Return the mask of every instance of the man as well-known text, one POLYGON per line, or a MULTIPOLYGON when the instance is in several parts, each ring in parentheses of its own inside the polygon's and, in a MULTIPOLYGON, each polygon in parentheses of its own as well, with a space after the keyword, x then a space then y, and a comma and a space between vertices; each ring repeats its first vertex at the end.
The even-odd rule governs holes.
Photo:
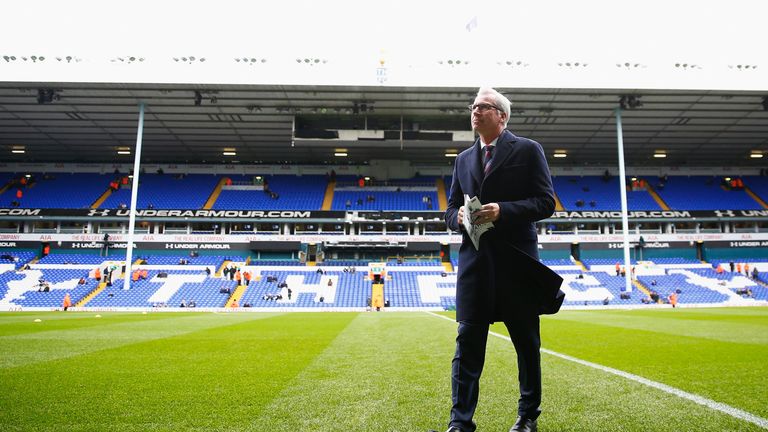
POLYGON ((470 216, 475 224, 493 223, 495 227, 481 236, 478 251, 465 232, 460 250, 456 300, 456 318, 459 324, 455 355, 452 362, 452 405, 448 432, 473 432, 476 428, 473 418, 479 395, 479 382, 484 363, 489 324, 498 321, 504 322, 517 352, 520 387, 518 417, 511 431, 536 431, 541 395, 539 313, 556 313, 562 303, 563 295, 559 289, 562 279, 538 261, 538 246, 535 222, 551 216, 556 206, 550 174, 542 148, 537 142, 514 135, 506 129, 510 113, 510 101, 492 88, 481 88, 470 108, 472 129, 480 136, 478 140, 456 158, 450 195, 445 217, 448 227, 455 231, 463 230, 464 195, 477 196, 483 206, 470 216))

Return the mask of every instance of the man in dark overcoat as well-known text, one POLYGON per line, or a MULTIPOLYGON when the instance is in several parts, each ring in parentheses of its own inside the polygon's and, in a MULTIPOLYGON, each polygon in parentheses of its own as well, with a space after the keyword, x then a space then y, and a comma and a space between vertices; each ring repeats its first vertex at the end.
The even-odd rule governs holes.
POLYGON ((510 114, 510 101, 492 88, 481 88, 470 108, 472 129, 480 136, 471 147, 463 151, 456 159, 445 219, 449 228, 464 233, 459 253, 456 301, 456 317, 458 325, 455 354, 452 363, 452 406, 448 432, 473 432, 476 428, 473 418, 479 395, 479 382, 484 363, 489 326, 492 322, 504 322, 517 353, 520 390, 517 419, 510 431, 536 431, 541 401, 541 380, 539 314, 558 312, 564 296, 559 289, 563 279, 538 261, 538 239, 535 223, 552 215, 555 208, 555 200, 549 168, 541 145, 533 140, 516 136, 506 129, 510 114), (480 199, 483 207, 469 215, 475 225, 492 223, 494 227, 482 234, 477 250, 462 225, 465 209, 465 194, 480 199))

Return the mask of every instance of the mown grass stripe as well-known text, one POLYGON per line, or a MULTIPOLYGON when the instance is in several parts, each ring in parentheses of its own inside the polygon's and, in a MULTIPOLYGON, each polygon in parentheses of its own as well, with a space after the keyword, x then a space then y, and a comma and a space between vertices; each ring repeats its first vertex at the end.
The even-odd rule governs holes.
MULTIPOLYGON (((85 326, 80 322, 73 322, 73 328, 59 327, 55 330, 24 333, 0 337, 0 351, 5 353, 0 359, 0 369, 24 366, 35 363, 65 358, 152 340, 163 339, 217 327, 226 326, 246 321, 276 316, 280 314, 201 314, 178 314, 172 318, 156 319, 150 315, 116 315, 104 314, 104 318, 94 318, 95 314, 88 314, 91 320, 103 324, 85 326)), ((71 318, 82 318, 73 314, 71 318)))
POLYGON ((420 313, 360 313, 336 338, 324 351, 275 398, 249 426, 252 431, 268 430, 273 432, 320 431, 352 431, 381 432, 426 430, 443 424, 446 418, 450 392, 449 374, 453 335, 443 330, 442 325, 420 313))
POLYGON ((721 342, 760 345, 768 344, 768 323, 756 320, 756 316, 751 316, 747 322, 728 315, 716 315, 686 310, 655 310, 653 315, 644 314, 640 311, 580 311, 576 314, 571 311, 553 316, 553 320, 583 323, 586 318, 592 318, 590 322, 598 322, 602 326, 651 332, 668 335, 675 338, 682 336, 693 337, 721 342))
MULTIPOLYGON (((732 406, 722 403, 657 382, 645 378, 640 376, 602 365, 553 351, 542 347, 540 352, 611 374, 660 390, 714 410, 721 412, 735 418, 749 422, 763 428, 768 428, 768 420, 732 406)), ((488 333, 493 336, 509 342, 509 336, 492 331, 488 333)), ((427 314, 455 323, 455 320, 448 317, 431 312, 427 312, 427 314)))
MULTIPOLYGON (((173 431, 247 431, 249 419, 263 410, 285 386, 326 348, 355 316, 351 314, 277 314, 243 313, 224 316, 229 325, 206 328, 161 339, 153 339, 67 358, 10 369, 0 369, 0 431, 118 431, 122 432, 173 431)), ((195 314, 201 320, 206 316, 195 314)), ((136 330, 125 328, 128 333, 136 330)))

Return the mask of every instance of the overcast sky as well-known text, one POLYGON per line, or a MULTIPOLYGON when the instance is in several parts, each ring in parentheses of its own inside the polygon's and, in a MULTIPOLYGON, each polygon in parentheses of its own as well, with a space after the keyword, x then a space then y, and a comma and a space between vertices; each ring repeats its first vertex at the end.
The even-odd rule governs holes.
POLYGON ((3 4, 2 51, 30 49, 45 50, 70 49, 91 53, 128 49, 156 52, 196 49, 204 51, 221 52, 255 49, 271 52, 289 49, 320 50, 354 56, 357 50, 382 50, 392 55, 422 55, 413 51, 425 47, 440 51, 465 50, 488 52, 514 52, 523 55, 544 55, 558 53, 596 57, 616 55, 620 51, 643 57, 671 57, 746 56, 765 58, 764 40, 765 2, 756 0, 704 1, 683 0, 607 1, 504 1, 490 0, 476 1, 414 0, 352 1, 334 0, 312 1, 175 1, 135 0, 130 2, 70 0, 9 1, 3 4))
POLYGON ((529 60, 598 62, 637 61, 648 64, 668 62, 706 63, 724 65, 733 63, 760 64, 768 70, 768 50, 764 46, 765 1, 759 0, 700 1, 688 0, 602 1, 595 0, 477 1, 415 0, 349 1, 343 0, 303 1, 191 1, 133 0, 129 2, 73 0, 5 1, 0 36, 0 54, 72 55, 93 58, 133 55, 151 58, 186 55, 229 58, 247 56, 274 58, 326 57, 338 62, 354 62, 377 57, 388 62, 414 63, 446 58, 481 60, 508 58, 529 60))

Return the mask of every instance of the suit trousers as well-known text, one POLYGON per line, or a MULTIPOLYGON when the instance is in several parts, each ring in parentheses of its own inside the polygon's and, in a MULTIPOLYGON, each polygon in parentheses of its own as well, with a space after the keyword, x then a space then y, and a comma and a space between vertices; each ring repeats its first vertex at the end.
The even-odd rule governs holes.
MULTIPOLYGON (((483 323, 460 321, 456 341, 456 350, 452 363, 452 405, 449 426, 457 427, 463 432, 473 432, 476 428, 473 418, 479 397, 479 383, 484 364, 489 327, 489 323, 483 323)), ((518 403, 518 416, 535 419, 540 415, 541 392, 540 339, 539 316, 533 316, 504 321, 517 353, 518 373, 520 396, 518 403)))

